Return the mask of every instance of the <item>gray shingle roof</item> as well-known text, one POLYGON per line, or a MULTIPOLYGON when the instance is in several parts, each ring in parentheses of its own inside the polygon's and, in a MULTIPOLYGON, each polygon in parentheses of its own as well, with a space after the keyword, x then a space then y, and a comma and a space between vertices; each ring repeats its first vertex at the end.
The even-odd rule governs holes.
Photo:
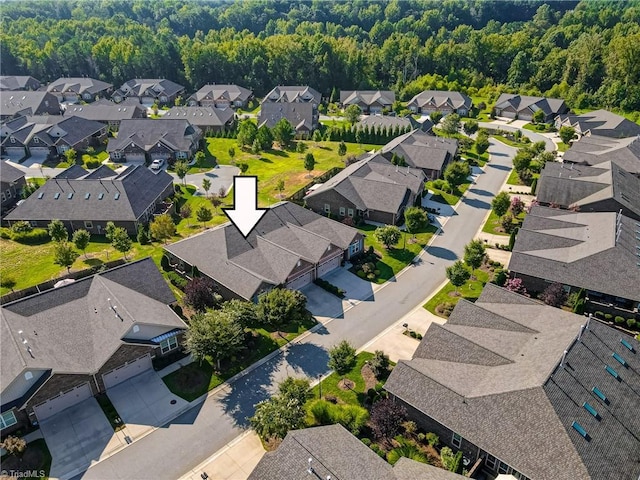
POLYGON ((0 178, 3 184, 8 183, 15 182, 21 178, 25 177, 25 172, 11 165, 5 161, 0 161, 0 178))
POLYGON ((81 95, 87 93, 94 95, 105 91, 111 88, 113 85, 105 82, 87 77, 74 77, 68 78, 62 77, 50 83, 47 87, 48 92, 57 92, 62 93, 67 92, 73 92, 81 95))
POLYGON ((202 87, 194 94, 189 98, 199 102, 208 98, 214 100, 222 98, 231 102, 241 101, 246 102, 252 94, 252 91, 243 87, 236 85, 210 84, 202 87))
POLYGON ((193 266, 197 266, 200 271, 244 298, 250 299, 266 286, 284 283, 299 262, 316 263, 329 252, 338 248, 345 250, 361 234, 355 229, 326 218, 292 203, 285 202, 269 208, 249 236, 245 240, 236 227, 228 223, 164 247, 167 251, 193 266))
POLYGON ((408 165, 416 168, 436 170, 441 170, 443 166, 449 159, 454 157, 457 151, 457 140, 445 138, 437 137, 419 130, 413 130, 413 131, 395 138, 381 149, 381 153, 386 157, 390 157, 394 153, 404 158, 408 165))
POLYGON ((494 108, 503 109, 509 106, 514 107, 517 112, 529 108, 535 112, 540 109, 544 111, 545 115, 562 113, 563 107, 566 108, 564 100, 560 99, 512 94, 504 93, 499 96, 494 108))
POLYGON ((638 243, 635 236, 636 222, 622 215, 620 235, 616 241, 616 213, 601 212, 585 213, 567 211, 538 206, 531 209, 518 233, 508 269, 516 274, 524 274, 543 279, 637 301, 640 300, 640 269, 637 265, 636 247, 638 243))
POLYGON ((199 139, 202 133, 199 128, 193 125, 187 120, 180 121, 176 120, 152 119, 133 119, 121 121, 117 138, 110 138, 107 148, 107 152, 122 150, 132 143, 147 151, 154 147, 157 143, 163 143, 174 151, 189 151, 199 139))
POLYGON ((60 107, 58 99, 53 95, 47 92, 41 91, 0 91, 0 111, 2 118, 10 117, 16 115, 42 115, 46 114, 55 115, 60 115, 60 107))
POLYGON ((210 126, 215 127, 223 127, 233 120, 234 116, 234 111, 230 108, 223 109, 211 107, 201 107, 196 106, 192 107, 174 107, 164 113, 162 119, 169 119, 188 120, 191 124, 202 128, 210 126))
POLYGON ((407 190, 416 195, 421 191, 425 178, 421 170, 407 167, 396 167, 389 163, 385 158, 378 154, 374 154, 349 166, 330 179, 305 197, 308 198, 320 195, 329 190, 334 190, 339 193, 362 210, 370 209, 383 212, 396 213, 406 202, 407 190))
POLYGON ((136 221, 160 196, 172 183, 172 177, 165 172, 154 173, 143 166, 132 166, 119 174, 113 173, 113 178, 106 178, 107 172, 103 169, 95 175, 78 176, 81 172, 74 166, 69 179, 65 178, 64 172, 58 177, 49 180, 7 216, 7 220, 34 220, 47 221, 53 219, 68 221, 136 221), (59 193, 58 199, 54 197, 59 193))
POLYGON ((576 131, 582 134, 590 134, 615 138, 630 137, 640 135, 640 125, 612 112, 601 109, 577 115, 573 114, 562 115, 558 116, 557 121, 562 124, 574 127, 576 131))
POLYGON ((635 175, 640 175, 640 137, 633 137, 618 139, 594 135, 584 136, 572 144, 571 148, 564 153, 563 158, 564 162, 576 163, 594 166, 605 162, 612 161, 626 171, 635 175))
POLYGON ((384 91, 378 90, 374 91, 358 90, 353 91, 347 90, 340 90, 340 103, 346 105, 363 103, 369 106, 378 103, 383 106, 392 106, 395 101, 395 93, 392 91, 384 91))
POLYGON ((185 87, 169 80, 165 79, 131 79, 123 84, 112 96, 141 97, 148 95, 156 97, 162 94, 164 94, 170 97, 175 95, 183 91, 185 87))
POLYGON ((317 105, 320 103, 322 98, 320 93, 311 87, 305 86, 276 86, 263 98, 263 104, 271 102, 292 103, 290 102, 302 103, 311 102, 317 105))
POLYGON ((65 111, 65 116, 78 116, 89 120, 93 120, 102 122, 117 121, 121 121, 126 119, 141 118, 146 117, 146 109, 139 104, 135 105, 128 105, 118 104, 105 100, 104 102, 82 105, 69 105, 65 111))
POLYGON ((454 91, 426 90, 416 95, 408 102, 408 106, 414 105, 421 108, 427 105, 434 104, 438 108, 443 108, 456 109, 463 108, 470 109, 472 105, 472 99, 465 94, 454 91))
POLYGON ((314 105, 310 103, 306 103, 294 102, 290 103, 282 102, 266 102, 262 104, 258 121, 259 126, 265 125, 272 129, 282 118, 286 118, 296 131, 309 131, 313 129, 314 123, 314 105))
POLYGON ((40 86, 41 82, 33 77, 29 76, 0 76, 0 90, 35 90, 41 87, 40 86))
POLYGON ((127 264, 59 288, 54 289, 3 305, 1 309, 2 335, 1 363, 0 369, 3 388, 7 387, 25 368, 51 370, 55 373, 95 373, 122 344, 121 340, 134 324, 160 326, 169 331, 175 328, 185 328, 185 324, 168 305, 175 302, 175 297, 152 260, 149 258, 127 264), (29 354, 23 344, 24 338, 33 355, 29 354), (118 317, 114 314, 112 306, 116 306, 118 317))
POLYGON ((585 319, 507 291, 488 283, 475 305, 461 299, 446 324, 430 326, 412 360, 399 362, 385 386, 387 390, 466 439, 531 478, 553 480, 603 478, 635 479, 640 472, 640 422, 634 416, 632 404, 640 402, 638 370, 638 342, 627 339, 635 345, 636 353, 632 354, 619 343, 620 333, 593 321, 580 344, 575 340, 585 319), (617 370, 626 377, 624 382, 611 392, 610 410, 616 409, 617 420, 608 421, 601 432, 595 426, 590 435, 600 437, 597 442, 580 445, 583 440, 571 426, 573 420, 584 421, 582 402, 585 397, 595 398, 590 392, 592 386, 602 385, 603 391, 611 387, 612 378, 604 369, 605 360, 612 365, 612 350, 626 358, 634 355, 628 371, 621 367, 617 370), (565 368, 557 368, 565 349, 569 351, 565 368), (468 349, 492 352, 480 358, 468 349), (575 391, 554 384, 571 382, 575 391), (585 356, 588 351, 597 353, 598 360, 585 356), (508 362, 495 362, 495 358, 505 358, 508 362), (443 330, 452 333, 448 338, 442 335, 443 330), (621 473, 619 478, 613 473, 615 469, 621 473), (616 462, 605 462, 609 457, 616 462))
POLYGON ((467 477, 439 468, 412 460, 406 457, 401 457, 393 467, 393 472, 397 480, 463 480, 467 477))

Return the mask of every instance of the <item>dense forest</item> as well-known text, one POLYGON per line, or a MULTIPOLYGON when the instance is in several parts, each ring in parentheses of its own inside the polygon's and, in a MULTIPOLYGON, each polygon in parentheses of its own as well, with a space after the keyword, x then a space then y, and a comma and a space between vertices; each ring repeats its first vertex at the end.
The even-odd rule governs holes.
POLYGON ((118 85, 131 78, 169 78, 194 90, 207 83, 235 83, 251 88, 260 96, 277 84, 306 84, 328 96, 333 89, 392 88, 404 100, 426 88, 450 88, 493 99, 501 90, 564 97, 572 108, 604 107, 630 111, 640 110, 640 1, 585 1, 579 2, 418 0, 392 1, 254 1, 214 2, 175 0, 49 0, 22 2, 1 2, 0 67, 3 75, 28 74, 45 81, 64 76, 92 76, 118 85))

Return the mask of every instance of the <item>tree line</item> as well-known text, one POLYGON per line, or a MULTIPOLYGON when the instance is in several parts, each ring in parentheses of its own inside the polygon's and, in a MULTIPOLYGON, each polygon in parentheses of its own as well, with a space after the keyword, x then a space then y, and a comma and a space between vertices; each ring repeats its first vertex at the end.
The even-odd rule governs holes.
POLYGON ((2 6, 0 66, 4 75, 29 74, 45 81, 64 76, 88 75, 118 85, 131 78, 169 78, 194 90, 207 83, 236 83, 252 89, 259 97, 278 84, 310 85, 328 97, 333 89, 391 88, 404 100, 425 88, 461 90, 471 95, 508 91, 564 97, 574 109, 600 106, 628 111, 640 110, 640 1, 572 2, 503 2, 411 0, 334 2, 253 2, 213 3, 190 1, 104 1, 71 0, 43 2, 5 2, 2 6))

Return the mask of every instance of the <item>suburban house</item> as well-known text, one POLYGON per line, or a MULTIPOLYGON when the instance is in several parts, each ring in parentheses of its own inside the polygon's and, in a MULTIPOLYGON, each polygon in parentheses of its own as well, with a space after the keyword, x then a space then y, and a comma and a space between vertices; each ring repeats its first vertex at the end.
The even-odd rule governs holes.
POLYGON ((222 108, 232 107, 233 108, 242 108, 246 107, 248 102, 253 95, 252 91, 243 87, 236 85, 207 84, 201 88, 187 99, 188 106, 196 106, 222 108))
POLYGON ((55 157, 62 154, 72 148, 77 151, 85 151, 89 146, 98 147, 106 138, 108 133, 106 124, 74 116, 23 116, 6 122, 0 129, 0 139, 3 148, 11 157, 37 156, 42 158, 55 157))
POLYGON ((26 186, 25 173, 21 170, 4 161, 0 161, 0 180, 1 202, 0 216, 4 217, 5 212, 16 204, 21 198, 22 189, 26 186))
POLYGON ((170 306, 177 300, 150 257, 73 282, 69 284, 2 305, 0 312, 0 323, 2 343, 0 371, 2 388, 1 419, 2 434, 9 433, 29 423, 40 422, 61 411, 151 368, 153 358, 163 356, 178 348, 179 337, 187 327, 170 306))
POLYGON ((4 121, 13 117, 35 115, 60 115, 61 111, 58 99, 50 93, 41 91, 0 91, 0 120, 4 121))
POLYGON ((276 86, 263 99, 262 104, 267 103, 312 103, 317 108, 321 102, 322 98, 320 93, 314 89, 307 86, 276 86))
POLYGON ((468 116, 473 106, 472 99, 463 93, 451 91, 426 90, 414 96, 407 104, 407 108, 414 113, 430 114, 436 111, 440 112, 444 115, 451 113, 455 113, 461 116, 468 116))
POLYGON ((640 137, 632 137, 617 139, 591 134, 593 135, 584 136, 572 143, 571 148, 563 153, 563 162, 595 166, 605 162, 612 161, 628 172, 639 177, 640 177, 640 137))
POLYGON ((414 168, 422 169, 426 176, 427 180, 434 180, 440 177, 447 165, 455 159, 458 149, 458 140, 439 137, 437 137, 416 129, 406 134, 400 136, 387 143, 381 150, 381 154, 390 162, 394 154, 403 158, 407 165, 414 168))
POLYGON ((112 91, 113 85, 105 82, 87 77, 74 77, 72 78, 62 77, 48 85, 46 90, 56 96, 61 103, 75 103, 81 101, 90 102, 99 98, 104 98, 112 91))
POLYGON ((467 478, 402 456, 393 467, 348 431, 340 424, 330 425, 290 431, 275 451, 266 452, 249 476, 247 480, 298 480, 306 478, 341 480, 355 479, 382 480, 461 480, 467 478))
POLYGON ((130 105, 116 104, 108 100, 101 100, 91 104, 85 105, 72 105, 67 107, 64 113, 65 116, 78 116, 88 120, 96 121, 108 125, 110 130, 117 131, 120 124, 123 120, 147 118, 147 113, 145 108, 141 104, 130 105))
POLYGON ((29 76, 0 76, 0 90, 7 90, 11 91, 20 90, 29 90, 33 91, 37 90, 41 88, 41 82, 33 77, 29 76))
POLYGON ((478 460, 482 461, 481 469, 492 475, 509 474, 517 479, 566 480, 614 479, 621 480, 636 480, 640 474, 640 421, 633 406, 640 404, 640 343, 629 336, 599 322, 552 307, 488 283, 476 303, 461 299, 444 325, 432 322, 411 360, 399 360, 385 385, 390 397, 405 406, 411 418, 423 429, 437 434, 441 442, 464 454, 465 464, 472 465, 478 460))
POLYGON ((374 132, 385 131, 391 133, 396 131, 400 134, 407 133, 412 130, 417 129, 426 132, 431 132, 434 123, 428 118, 421 122, 415 120, 412 116, 400 117, 393 115, 370 115, 368 116, 363 116, 359 122, 355 125, 356 129, 369 130, 374 132))
POLYGON ((395 101, 395 93, 392 91, 359 91, 341 90, 340 95, 340 104, 344 109, 350 105, 357 105, 363 113, 369 114, 381 114, 385 108, 390 111, 395 101))
POLYGON ((319 121, 318 107, 321 101, 321 96, 319 92, 307 86, 278 86, 268 93, 263 99, 258 117, 258 126, 267 125, 270 129, 279 121, 285 117, 293 127, 298 136, 304 136, 309 134, 318 127, 319 121))
POLYGON ((145 105, 150 105, 157 103, 160 105, 173 104, 178 96, 179 96, 186 90, 183 86, 166 79, 133 79, 126 82, 118 89, 114 91, 111 97, 117 104, 128 98, 137 98, 139 102, 145 105))
POLYGON ((373 154, 350 165, 324 183, 316 186, 303 198, 307 206, 316 212, 341 220, 347 217, 358 217, 366 220, 389 224, 400 224, 404 222, 404 209, 420 203, 424 187, 425 177, 421 169, 394 166, 380 154, 373 154))
POLYGON ((638 222, 616 212, 576 212, 539 206, 534 206, 526 217, 517 235, 508 268, 513 276, 522 279, 524 285, 530 293, 543 291, 552 283, 559 283, 569 290, 585 289, 587 298, 587 311, 600 311, 629 318, 638 317, 638 305, 640 301, 640 241, 638 237, 638 222))
POLYGON ((261 293, 278 286, 294 289, 299 289, 340 266, 342 262, 361 252, 363 248, 363 237, 358 230, 315 213, 293 203, 283 202, 269 208, 246 239, 235 226, 230 223, 215 227, 204 232, 164 247, 172 265, 181 272, 190 272, 196 266, 198 271, 215 282, 220 293, 224 298, 239 298, 255 302, 261 293))
POLYGON ((495 116, 531 121, 535 112, 541 109, 544 113, 544 122, 550 122, 559 115, 568 112, 568 108, 563 99, 559 99, 503 93, 499 97, 495 105, 495 116))
POLYGON ((19 221, 28 221, 35 227, 46 228, 52 219, 60 219, 70 232, 80 229, 85 229, 93 234, 104 234, 106 225, 110 221, 119 227, 123 227, 131 234, 135 234, 139 225, 146 224, 153 218, 153 214, 164 199, 173 194, 173 178, 163 171, 156 173, 141 165, 131 166, 119 174, 106 166, 102 166, 90 173, 76 164, 49 180, 20 205, 7 215, 6 219, 10 224, 19 221))
POLYGON ((164 113, 162 118, 168 120, 187 120, 193 125, 199 128, 207 136, 211 135, 216 132, 222 132, 233 129, 235 121, 235 114, 232 108, 218 108, 210 106, 190 106, 186 107, 174 107, 164 113))
POLYGON ((155 159, 161 158, 171 162, 177 160, 191 158, 198 149, 202 138, 202 131, 187 120, 180 121, 167 119, 133 119, 121 121, 117 137, 109 139, 107 150, 112 160, 116 162, 125 161, 149 162, 155 159))
POLYGON ((625 216, 640 222, 640 179, 623 170, 614 162, 609 161, 599 164, 595 167, 582 165, 548 162, 542 171, 537 186, 537 200, 539 204, 546 206, 554 206, 566 209, 576 209, 582 212, 621 212, 625 216))
POLYGON ((568 126, 574 128, 577 134, 581 136, 586 135, 595 135, 616 138, 631 137, 640 135, 640 125, 612 112, 602 109, 577 115, 572 113, 557 116, 555 119, 555 125, 558 130, 563 126, 568 126))

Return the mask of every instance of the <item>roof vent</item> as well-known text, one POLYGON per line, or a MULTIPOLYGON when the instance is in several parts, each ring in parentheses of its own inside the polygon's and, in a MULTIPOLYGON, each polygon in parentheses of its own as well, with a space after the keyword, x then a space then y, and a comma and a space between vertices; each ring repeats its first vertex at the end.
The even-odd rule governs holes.
POLYGON ((114 196, 114 200, 118 200, 120 197, 120 193, 118 192, 116 192, 114 196))
POLYGON ((86 200, 90 198, 90 193, 86 193, 84 199, 85 197, 85 201, 86 200))

